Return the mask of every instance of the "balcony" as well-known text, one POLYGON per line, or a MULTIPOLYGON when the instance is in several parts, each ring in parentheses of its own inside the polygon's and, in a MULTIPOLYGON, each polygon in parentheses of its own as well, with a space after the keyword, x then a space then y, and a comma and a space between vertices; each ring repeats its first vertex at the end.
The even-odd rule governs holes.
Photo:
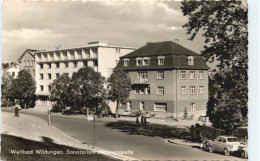
POLYGON ((132 84, 148 84, 146 85, 150 84, 149 79, 132 79, 131 83, 132 81, 132 84))

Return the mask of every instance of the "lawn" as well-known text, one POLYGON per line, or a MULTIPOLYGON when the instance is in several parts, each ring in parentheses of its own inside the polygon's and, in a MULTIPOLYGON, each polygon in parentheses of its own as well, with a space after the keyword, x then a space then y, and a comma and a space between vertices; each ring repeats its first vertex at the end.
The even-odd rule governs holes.
POLYGON ((1 136, 1 160, 10 161, 91 161, 95 160, 102 161, 113 161, 115 160, 99 154, 88 154, 86 153, 91 151, 82 150, 67 146, 63 145, 56 144, 49 138, 43 137, 43 142, 34 141, 14 136, 3 134, 1 136), (33 154, 12 154, 10 150, 15 151, 13 150, 20 151, 22 150, 27 151, 33 151, 33 154), (51 154, 36 154, 36 150, 46 150, 51 154), (85 154, 67 154, 67 150, 78 153, 80 151, 85 154))

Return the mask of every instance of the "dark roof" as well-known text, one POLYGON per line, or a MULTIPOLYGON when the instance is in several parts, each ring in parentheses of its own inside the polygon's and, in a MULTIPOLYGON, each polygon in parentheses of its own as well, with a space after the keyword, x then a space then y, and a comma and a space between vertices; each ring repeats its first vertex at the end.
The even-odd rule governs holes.
POLYGON ((162 42, 148 43, 144 46, 124 56, 121 57, 124 58, 148 56, 152 56, 167 55, 190 55, 194 56, 199 55, 199 54, 192 51, 182 46, 171 41, 164 41, 166 42, 162 42))
POLYGON ((124 56, 120 57, 120 60, 116 68, 120 68, 124 70, 147 70, 168 69, 195 69, 208 70, 209 68, 206 63, 203 57, 200 55, 190 50, 185 48, 180 45, 170 41, 169 41, 164 42, 152 43, 147 43, 145 46, 138 49, 124 56), (136 58, 139 57, 149 57, 150 59, 150 65, 146 66, 136 66, 136 58), (158 65, 158 56, 165 56, 164 65, 158 65), (188 65, 188 62, 187 57, 189 56, 193 56, 194 60, 194 65, 188 65), (126 58, 129 58, 129 65, 126 67, 124 67, 124 61, 122 61, 126 58))
POLYGON ((21 60, 26 53, 27 51, 31 54, 34 59, 35 57, 35 53, 33 53, 40 50, 27 49, 26 49, 20 57, 19 56, 18 62, 21 60))

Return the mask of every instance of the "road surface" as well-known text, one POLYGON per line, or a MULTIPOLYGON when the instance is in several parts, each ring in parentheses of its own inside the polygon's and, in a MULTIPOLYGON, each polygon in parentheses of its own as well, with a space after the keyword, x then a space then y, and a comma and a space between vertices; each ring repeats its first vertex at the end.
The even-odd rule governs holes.
MULTIPOLYGON (((236 156, 224 156, 223 154, 215 153, 210 153, 197 148, 195 148, 179 145, 168 143, 164 138, 139 135, 130 135, 129 133, 121 132, 120 130, 105 126, 107 122, 98 120, 94 122, 83 119, 67 116, 55 116, 51 117, 51 122, 54 126, 68 135, 84 143, 90 144, 103 149, 113 151, 125 151, 129 150, 133 151, 133 155, 127 155, 140 160, 220 160, 218 161, 225 160, 233 161, 246 160, 240 158, 236 156)), ((46 113, 34 112, 25 110, 21 110, 20 113, 35 116, 44 120, 46 120, 47 124, 48 117, 46 113)))

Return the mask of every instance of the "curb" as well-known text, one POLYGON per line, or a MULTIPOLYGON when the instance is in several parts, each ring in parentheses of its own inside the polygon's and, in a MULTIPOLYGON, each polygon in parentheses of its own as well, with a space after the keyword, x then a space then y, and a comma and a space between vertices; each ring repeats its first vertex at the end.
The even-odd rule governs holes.
POLYGON ((195 143, 189 143, 191 144, 187 143, 183 144, 176 142, 172 139, 167 139, 167 142, 179 145, 190 147, 194 146, 198 146, 199 147, 200 146, 198 142, 197 144, 195 143))

